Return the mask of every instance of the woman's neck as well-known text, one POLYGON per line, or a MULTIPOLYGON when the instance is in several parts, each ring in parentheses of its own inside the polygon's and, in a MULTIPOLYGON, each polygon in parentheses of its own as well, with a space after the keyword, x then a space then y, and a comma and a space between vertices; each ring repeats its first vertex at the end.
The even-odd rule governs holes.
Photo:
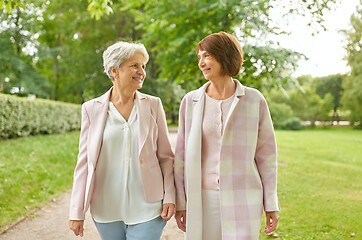
POLYGON ((111 92, 110 101, 115 105, 125 105, 130 104, 134 102, 135 95, 135 91, 132 91, 128 89, 122 89, 114 85, 114 86, 111 92))
POLYGON ((235 93, 236 85, 234 81, 231 77, 225 77, 221 78, 216 80, 218 81, 212 81, 211 79, 211 84, 207 87, 206 92, 211 98, 218 100, 224 100, 230 97, 235 93))

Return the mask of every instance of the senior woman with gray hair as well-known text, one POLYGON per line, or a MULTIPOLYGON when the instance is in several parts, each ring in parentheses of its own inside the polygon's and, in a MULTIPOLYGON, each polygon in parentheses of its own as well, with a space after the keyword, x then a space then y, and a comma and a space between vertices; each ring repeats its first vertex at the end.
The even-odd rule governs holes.
POLYGON ((127 239, 134 240, 148 239, 153 240, 159 239, 166 222, 174 215, 175 191, 173 172, 173 161, 174 155, 168 137, 168 131, 164 112, 160 99, 137 91, 141 88, 146 75, 145 68, 149 58, 146 48, 141 44, 118 42, 108 48, 103 55, 105 72, 112 81, 113 85, 104 95, 84 103, 82 107, 82 120, 79 147, 78 161, 74 173, 74 181, 70 207, 69 228, 78 236, 83 236, 83 229, 85 214, 89 208, 95 224, 100 235, 103 240, 127 239))

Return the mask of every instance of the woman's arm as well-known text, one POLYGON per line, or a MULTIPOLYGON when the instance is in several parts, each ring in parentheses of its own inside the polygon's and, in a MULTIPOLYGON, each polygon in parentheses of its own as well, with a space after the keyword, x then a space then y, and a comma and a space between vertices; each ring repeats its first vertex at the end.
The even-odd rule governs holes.
POLYGON ((159 161, 163 176, 164 186, 164 195, 163 202, 164 204, 169 203, 175 204, 175 192, 174 177, 173 166, 174 158, 174 154, 172 150, 168 135, 168 131, 166 119, 162 104, 160 99, 156 99, 158 100, 157 114, 158 135, 157 144, 157 157, 159 161))
POLYGON ((259 123, 258 134, 255 157, 256 164, 260 175, 263 186, 264 205, 264 209, 266 212, 279 211, 279 205, 277 195, 277 152, 275 135, 272 122, 267 104, 263 96, 260 101, 259 112, 259 123))
POLYGON ((71 199, 69 219, 72 220, 84 220, 85 218, 84 209, 84 205, 86 186, 87 177, 88 173, 87 156, 87 141, 90 123, 89 117, 86 109, 86 105, 83 103, 82 110, 82 115, 81 130, 79 144, 79 151, 77 164, 75 168, 74 175, 73 189, 71 199))
POLYGON ((175 152, 174 174, 175 174, 176 197, 176 211, 186 210, 186 196, 185 192, 184 171, 184 167, 185 145, 185 114, 186 102, 186 98, 184 98, 181 103, 179 113, 179 123, 177 141, 175 152))
POLYGON ((176 197, 176 211, 175 218, 179 229, 186 233, 186 196, 185 192, 184 171, 184 167, 185 145, 185 115, 186 99, 184 98, 181 103, 179 113, 179 124, 177 140, 176 148, 175 153, 175 160, 174 169, 175 175, 176 197))

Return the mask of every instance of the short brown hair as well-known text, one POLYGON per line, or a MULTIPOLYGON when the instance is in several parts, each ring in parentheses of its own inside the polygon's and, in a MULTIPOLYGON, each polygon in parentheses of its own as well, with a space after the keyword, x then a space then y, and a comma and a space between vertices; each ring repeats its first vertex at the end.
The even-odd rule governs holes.
POLYGON ((231 77, 237 76, 240 72, 243 62, 243 55, 242 48, 236 37, 234 35, 221 31, 220 32, 211 34, 206 37, 199 42, 196 48, 196 55, 200 51, 206 51, 218 61, 221 65, 221 74, 226 75, 233 76, 231 77))

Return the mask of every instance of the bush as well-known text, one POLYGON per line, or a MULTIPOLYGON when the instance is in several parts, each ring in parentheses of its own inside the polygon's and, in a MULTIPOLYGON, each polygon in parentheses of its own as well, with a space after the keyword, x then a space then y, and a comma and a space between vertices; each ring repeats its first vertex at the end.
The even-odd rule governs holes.
POLYGON ((275 129, 276 128, 277 129, 282 127, 285 121, 293 116, 293 112, 291 108, 291 107, 284 103, 280 103, 270 102, 269 105, 269 107, 273 123, 275 129))
POLYGON ((293 118, 289 118, 283 122, 280 128, 282 129, 293 130, 299 130, 304 129, 304 127, 301 123, 300 119, 296 117, 291 117, 293 118))
POLYGON ((62 132, 76 130, 80 129, 81 115, 81 106, 79 105, 61 102, 39 99, 34 99, 22 98, 9 95, 0 94, 0 138, 10 138, 26 136, 30 135, 59 133, 62 132))

